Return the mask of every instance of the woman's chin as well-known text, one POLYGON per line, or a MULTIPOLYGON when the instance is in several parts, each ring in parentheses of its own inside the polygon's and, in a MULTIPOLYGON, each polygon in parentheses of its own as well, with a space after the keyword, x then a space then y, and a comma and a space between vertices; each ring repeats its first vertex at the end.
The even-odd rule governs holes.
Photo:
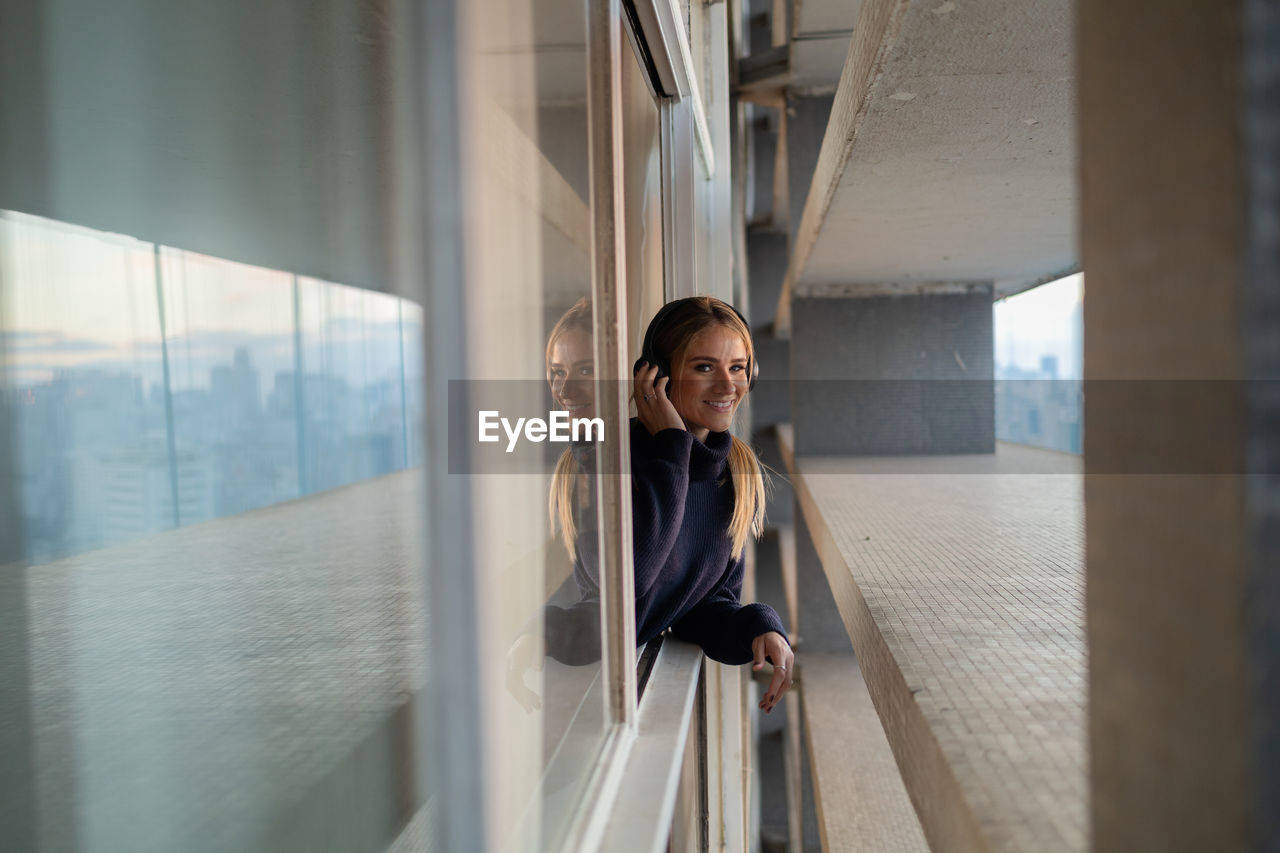
POLYGON ((705 428, 710 432, 724 432, 729 430, 732 426, 733 418, 732 414, 724 415, 717 414, 713 416, 701 419, 699 426, 705 428))

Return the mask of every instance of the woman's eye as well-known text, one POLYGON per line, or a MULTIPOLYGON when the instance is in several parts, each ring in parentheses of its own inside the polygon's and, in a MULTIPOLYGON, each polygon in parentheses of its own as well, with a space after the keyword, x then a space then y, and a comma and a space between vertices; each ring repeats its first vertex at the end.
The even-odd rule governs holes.
POLYGON ((584 367, 579 370, 579 375, 584 376, 589 376, 593 375, 593 367, 587 366, 589 367, 584 367))
POLYGON ((733 365, 731 369, 734 371, 741 372, 745 370, 745 366, 741 365, 733 365))
POLYGON ((551 372, 551 376, 554 378, 563 378, 567 373, 562 369, 553 369, 551 372))
POLYGON ((695 366, 695 371, 707 373, 711 371, 711 365, 707 364, 700 364, 695 366))

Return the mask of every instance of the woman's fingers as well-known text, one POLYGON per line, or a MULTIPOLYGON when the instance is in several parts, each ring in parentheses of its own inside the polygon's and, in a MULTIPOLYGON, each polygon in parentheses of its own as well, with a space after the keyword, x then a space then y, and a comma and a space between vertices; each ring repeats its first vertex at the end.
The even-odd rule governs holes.
POLYGON ((648 388, 651 384, 651 380, 649 376, 650 367, 646 362, 642 362, 641 366, 635 373, 633 379, 633 395, 638 405, 648 392, 648 388))
POLYGON ((647 406, 657 400, 657 394, 655 387, 655 378, 658 372, 658 366, 646 364, 636 373, 634 383, 634 398, 638 406, 642 405, 647 406))
POLYGON ((636 404, 638 417, 652 435, 666 429, 686 429, 687 427, 667 395, 668 377, 657 378, 658 366, 642 364, 635 376, 633 398, 636 404))
MULTIPOLYGON (((759 706, 763 711, 769 712, 792 687, 794 671, 794 654, 784 639, 775 632, 760 636, 753 644, 753 652, 758 660, 761 654, 766 654, 774 666, 772 677, 768 688, 759 706)), ((759 665, 753 665, 753 669, 759 669, 759 665)))

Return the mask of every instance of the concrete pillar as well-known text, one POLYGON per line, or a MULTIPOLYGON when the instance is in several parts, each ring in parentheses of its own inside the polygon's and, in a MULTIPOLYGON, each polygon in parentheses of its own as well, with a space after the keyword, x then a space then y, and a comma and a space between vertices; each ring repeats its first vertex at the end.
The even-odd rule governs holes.
POLYGON ((1172 7, 1154 0, 1119 5, 1102 0, 1080 0, 1078 18, 1082 260, 1087 282, 1084 315, 1087 606, 1093 847, 1096 851, 1273 850, 1278 843, 1280 686, 1280 484, 1280 433, 1274 384, 1241 380, 1280 377, 1280 300, 1277 296, 1277 131, 1275 125, 1280 27, 1274 2, 1189 0, 1172 7), (1192 390, 1212 386, 1215 405, 1205 405, 1192 390))
POLYGON ((992 291, 989 285, 916 286, 914 293, 889 295, 883 289, 870 295, 831 297, 796 296, 792 301, 791 396, 797 454, 888 455, 994 453, 994 388, 992 291))

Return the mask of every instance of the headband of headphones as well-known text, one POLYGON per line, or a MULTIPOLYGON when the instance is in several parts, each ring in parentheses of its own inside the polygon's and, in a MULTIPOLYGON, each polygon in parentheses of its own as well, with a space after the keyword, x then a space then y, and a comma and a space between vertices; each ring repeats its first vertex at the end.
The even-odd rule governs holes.
MULTIPOLYGON (((633 366, 633 373, 638 372, 643 361, 658 367, 657 379, 670 375, 670 364, 665 360, 658 357, 655 350, 656 337, 670 316, 690 301, 707 297, 686 297, 668 303, 662 306, 649 323, 642 345, 640 355, 633 366)), ((753 351, 750 361, 748 390, 753 389, 759 374, 759 365, 753 351)), ((751 325, 738 309, 730 304, 721 300, 716 300, 720 304, 730 308, 741 321, 747 330, 748 336, 751 337, 751 325)))

